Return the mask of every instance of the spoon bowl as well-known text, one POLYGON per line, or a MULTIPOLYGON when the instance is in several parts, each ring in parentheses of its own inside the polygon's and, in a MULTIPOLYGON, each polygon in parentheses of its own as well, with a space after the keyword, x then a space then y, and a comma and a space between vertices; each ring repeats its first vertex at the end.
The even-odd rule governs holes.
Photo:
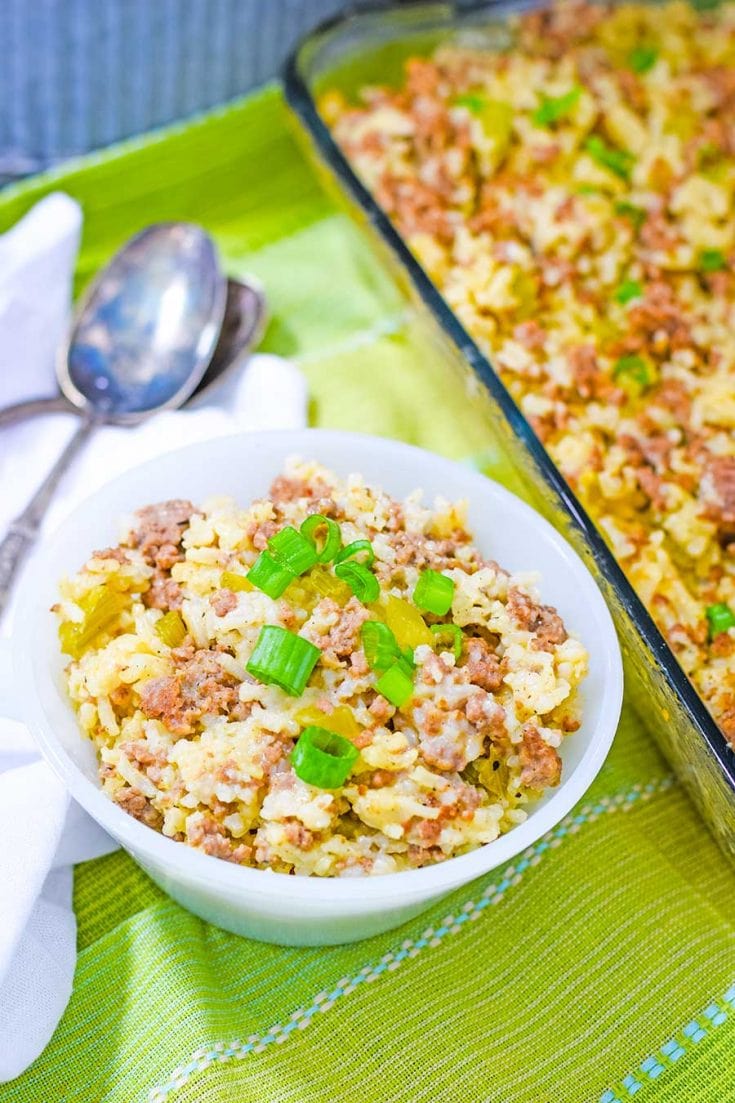
MULTIPOLYGON (((267 302, 263 288, 254 277, 248 276, 242 280, 228 279, 225 312, 219 337, 213 356, 196 388, 184 405, 188 405, 201 399, 229 376, 260 341, 266 326, 268 315, 267 302)), ((14 425, 28 418, 56 413, 82 415, 82 410, 58 390, 55 395, 24 400, 0 409, 0 429, 14 425)))
POLYGON ((180 406, 195 390, 213 356, 225 312, 226 282, 221 273, 213 241, 200 227, 184 223, 162 223, 144 229, 117 253, 82 298, 68 343, 60 352, 57 374, 61 390, 72 403, 98 420, 121 424, 135 422, 158 410, 180 406))

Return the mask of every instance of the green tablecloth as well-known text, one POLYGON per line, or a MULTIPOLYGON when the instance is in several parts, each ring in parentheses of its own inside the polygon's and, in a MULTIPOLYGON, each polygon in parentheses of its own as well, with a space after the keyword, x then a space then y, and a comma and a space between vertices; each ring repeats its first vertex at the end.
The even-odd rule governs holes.
MULTIPOLYGON (((735 962, 733 905, 735 877, 633 715, 627 711, 607 763, 585 800, 563 823, 513 863, 463 889, 405 927, 356 946, 321 949, 282 949, 238 939, 206 925, 171 902, 121 852, 79 867, 75 878, 80 953, 73 997, 49 1048, 24 1077, 0 1089, 1 1103, 288 1103, 615 1103, 636 1102, 721 1103, 735 1098, 735 962)), ((86 215, 79 279, 82 283, 119 243, 144 224, 164 217, 201 220, 215 235, 231 272, 254 272, 264 280, 274 312, 265 347, 296 358, 310 381, 314 423, 396 436, 456 457, 481 451, 489 443, 479 415, 449 383, 440 366, 416 354, 405 304, 350 224, 328 200, 291 139, 279 93, 273 89, 204 120, 125 146, 0 196, 0 228, 9 225, 44 192, 59 187, 80 199, 86 215)))

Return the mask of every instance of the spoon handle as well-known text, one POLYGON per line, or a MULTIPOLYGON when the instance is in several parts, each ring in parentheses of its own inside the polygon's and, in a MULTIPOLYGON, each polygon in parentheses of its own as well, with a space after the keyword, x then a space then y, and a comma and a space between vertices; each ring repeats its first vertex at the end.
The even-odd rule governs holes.
POLYGON ((25 508, 11 523, 4 538, 0 543, 0 616, 4 610, 8 601, 13 581, 20 566, 35 541, 49 504, 60 481, 96 427, 96 422, 85 418, 77 428, 58 459, 25 508))
POLYGON ((58 412, 79 413, 78 409, 71 404, 67 399, 60 395, 56 395, 45 398, 39 398, 22 401, 0 409, 0 428, 10 426, 29 417, 58 412))

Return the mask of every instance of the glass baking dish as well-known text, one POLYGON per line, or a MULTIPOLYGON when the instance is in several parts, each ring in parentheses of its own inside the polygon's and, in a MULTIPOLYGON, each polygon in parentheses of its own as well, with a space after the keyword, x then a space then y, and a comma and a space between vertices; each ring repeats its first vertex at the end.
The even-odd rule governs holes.
POLYGON ((375 3, 358 6, 325 23, 308 35, 291 55, 284 69, 285 94, 326 182, 348 208, 418 311, 417 340, 430 340, 455 371, 457 384, 465 387, 472 401, 483 405, 494 449, 514 467, 526 497, 560 529, 585 561, 602 590, 615 619, 626 664, 628 695, 728 856, 735 860, 735 756, 598 532, 486 358, 346 160, 317 109, 317 97, 323 89, 335 87, 348 94, 363 84, 391 84, 399 80, 403 60, 411 54, 424 54, 448 38, 495 49, 511 44, 507 15, 536 6, 529 2, 493 3, 457 0, 453 3, 375 3))

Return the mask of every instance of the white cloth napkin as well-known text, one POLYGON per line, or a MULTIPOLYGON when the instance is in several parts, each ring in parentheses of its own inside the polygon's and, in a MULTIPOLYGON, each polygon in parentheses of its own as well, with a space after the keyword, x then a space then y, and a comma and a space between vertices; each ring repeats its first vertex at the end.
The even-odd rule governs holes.
MULTIPOLYGON (((112 851, 116 844, 74 803, 39 756, 24 726, 0 717, 0 1082, 17 1077, 44 1050, 71 995, 76 956, 76 927, 72 907, 72 864, 112 851)), ((59 193, 42 201, 0 241, 0 405, 54 392, 53 356, 67 326, 72 270, 78 246, 82 212, 74 201, 59 193)), ((303 427, 306 422, 306 387, 299 369, 278 357, 259 354, 217 391, 185 412, 164 412, 134 430, 110 427, 100 430, 59 489, 43 530, 50 532, 79 500, 127 467, 182 444, 238 430, 303 427)), ((0 535, 29 497, 73 431, 76 420, 68 414, 35 419, 0 433, 0 535)), ((1 627, 7 635, 20 611, 12 605, 1 627)), ((3 678, 11 675, 0 669, 0 701, 3 678)))

